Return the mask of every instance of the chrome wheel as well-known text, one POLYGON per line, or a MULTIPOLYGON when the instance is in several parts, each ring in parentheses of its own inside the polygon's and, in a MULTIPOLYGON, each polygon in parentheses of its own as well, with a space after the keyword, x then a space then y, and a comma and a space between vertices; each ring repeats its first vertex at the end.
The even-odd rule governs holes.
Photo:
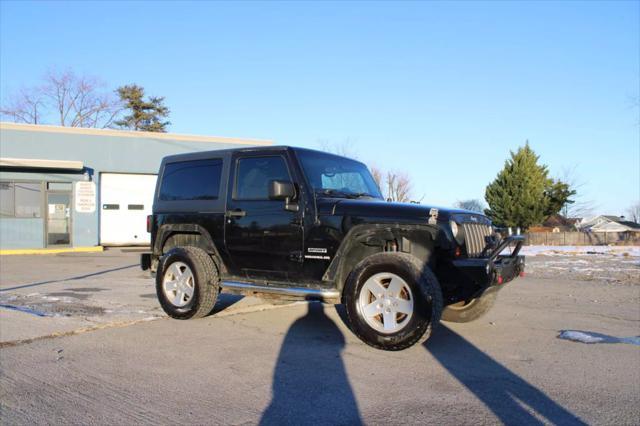
POLYGON ((379 273, 370 277, 363 285, 358 300, 358 306, 366 323, 380 333, 388 334, 400 331, 407 325, 413 315, 414 301, 411 289, 405 280, 393 273, 379 273))
POLYGON ((173 262, 166 271, 163 277, 163 289, 165 297, 172 304, 177 307, 183 307, 189 303, 194 293, 194 276, 191 270, 187 264, 182 262, 173 262))

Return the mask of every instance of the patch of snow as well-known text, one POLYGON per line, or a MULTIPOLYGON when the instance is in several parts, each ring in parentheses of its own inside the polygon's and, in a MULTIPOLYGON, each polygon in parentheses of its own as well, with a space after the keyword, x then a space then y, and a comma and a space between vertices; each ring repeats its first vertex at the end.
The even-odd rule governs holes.
POLYGON ((3 308, 17 311, 25 313, 34 315, 40 317, 42 317, 51 316, 45 312, 44 312, 24 306, 19 306, 7 304, 0 304, 0 308, 3 308))
POLYGON ((640 345, 640 336, 637 336, 621 338, 593 332, 588 332, 576 330, 561 330, 561 331, 557 338, 588 344, 603 343, 624 343, 636 345, 640 345))
POLYGON ((567 330, 563 330, 558 337, 561 339, 570 340, 589 344, 602 342, 605 339, 601 337, 596 337, 590 334, 578 331, 567 330))
POLYGON ((154 316, 150 316, 142 319, 142 321, 146 322, 153 321, 163 318, 161 317, 154 316))
MULTIPOLYGON (((640 257, 640 246, 523 246, 520 253, 526 256, 551 255, 563 256, 584 255, 606 255, 626 257, 640 257)), ((508 248, 501 254, 509 254, 510 250, 508 248)))

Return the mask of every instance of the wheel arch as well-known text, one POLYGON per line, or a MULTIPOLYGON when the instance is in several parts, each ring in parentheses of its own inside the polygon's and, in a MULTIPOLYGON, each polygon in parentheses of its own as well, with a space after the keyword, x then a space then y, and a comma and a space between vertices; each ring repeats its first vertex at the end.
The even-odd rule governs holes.
POLYGON ((213 257, 214 262, 221 272, 226 272, 226 268, 222 261, 219 251, 209 232, 203 227, 197 224, 166 224, 159 227, 152 252, 157 256, 161 256, 174 247, 182 247, 187 246, 200 248, 213 257))
POLYGON ((432 265, 436 258, 432 255, 436 246, 438 227, 429 225, 393 225, 367 224, 355 226, 348 232, 324 275, 322 280, 334 282, 337 289, 343 291, 345 282, 351 272, 359 262, 370 256, 381 252, 394 251, 406 253, 413 256, 424 265, 432 265))

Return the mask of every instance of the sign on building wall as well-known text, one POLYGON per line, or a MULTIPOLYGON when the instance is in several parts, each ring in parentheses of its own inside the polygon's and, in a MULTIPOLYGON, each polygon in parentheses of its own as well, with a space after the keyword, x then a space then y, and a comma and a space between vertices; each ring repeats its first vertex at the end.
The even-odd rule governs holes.
POLYGON ((94 182, 75 182, 75 211, 79 213, 94 213, 96 208, 96 186, 94 182))

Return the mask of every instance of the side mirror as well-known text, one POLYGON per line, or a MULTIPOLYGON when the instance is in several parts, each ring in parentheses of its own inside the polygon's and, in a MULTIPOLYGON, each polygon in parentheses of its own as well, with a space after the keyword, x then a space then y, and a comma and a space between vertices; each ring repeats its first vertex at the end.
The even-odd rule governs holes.
POLYGON ((281 200, 285 201, 285 210, 292 211, 298 211, 298 204, 292 204, 291 201, 295 197, 296 193, 295 187, 292 182, 286 181, 273 180, 269 182, 269 200, 281 200))
POLYGON ((293 183, 287 181, 271 180, 269 184, 269 199, 274 200, 282 200, 291 199, 295 197, 295 188, 293 183))

